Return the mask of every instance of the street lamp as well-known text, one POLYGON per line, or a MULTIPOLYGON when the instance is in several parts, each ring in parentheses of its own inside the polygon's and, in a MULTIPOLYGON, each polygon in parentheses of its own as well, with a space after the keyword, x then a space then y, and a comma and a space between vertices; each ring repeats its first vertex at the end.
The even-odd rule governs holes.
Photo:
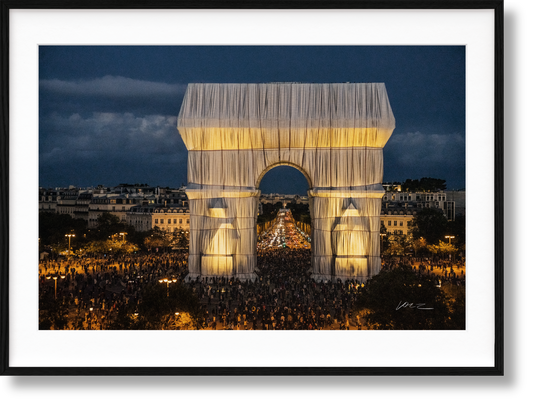
MULTIPOLYGON (((445 239, 446 237, 449 241, 449 244, 451 244, 451 239, 455 238, 455 236, 445 236, 445 239)), ((452 268, 453 268, 453 264, 455 261, 455 252, 452 254, 454 255, 453 260, 451 266, 452 264, 452 268)), ((450 260, 452 259, 451 253, 449 256, 450 260)))
POLYGON ((167 287, 167 297, 169 297, 169 285, 172 283, 176 283, 177 281, 177 279, 175 278, 170 279, 166 278, 158 280, 161 283, 166 283, 167 287))
POLYGON ((383 254, 383 237, 386 236, 386 233, 380 233, 381 249, 381 254, 383 254))
POLYGON ((125 241, 125 234, 126 236, 127 232, 120 232, 122 233, 118 233, 122 236, 123 236, 123 244, 125 241))
POLYGON ((449 244, 451 244, 451 239, 455 238, 455 236, 445 236, 445 238, 446 238, 449 240, 449 244))
POLYGON ((65 279, 65 275, 56 273, 52 273, 54 274, 48 274, 46 277, 47 280, 53 279, 55 282, 54 292, 55 300, 57 300, 57 280, 59 276, 61 279, 65 279))
POLYGON ((71 241, 71 237, 75 237, 75 234, 66 234, 65 237, 68 237, 69 242, 68 253, 70 256, 70 249, 71 241))

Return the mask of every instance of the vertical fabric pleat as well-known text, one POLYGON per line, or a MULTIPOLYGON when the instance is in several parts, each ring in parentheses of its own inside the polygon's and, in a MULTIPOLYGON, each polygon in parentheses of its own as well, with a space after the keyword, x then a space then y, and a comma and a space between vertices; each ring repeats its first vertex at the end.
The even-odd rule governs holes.
POLYGON ((235 84, 196 83, 188 86, 178 119, 178 128, 188 150, 188 189, 196 195, 191 199, 191 237, 189 270, 193 276, 237 276, 243 279, 253 278, 256 262, 256 249, 258 192, 252 196, 266 172, 277 165, 290 165, 301 171, 309 182, 311 202, 313 257, 313 275, 320 279, 355 277, 361 279, 374 275, 380 269, 379 222, 383 172, 383 148, 394 130, 395 122, 384 83, 305 84, 297 83, 235 84))

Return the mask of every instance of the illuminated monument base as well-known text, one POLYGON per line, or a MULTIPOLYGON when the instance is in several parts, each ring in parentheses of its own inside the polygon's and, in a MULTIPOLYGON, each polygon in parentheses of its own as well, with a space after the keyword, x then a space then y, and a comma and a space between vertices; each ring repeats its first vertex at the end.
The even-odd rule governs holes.
POLYGON ((254 280, 257 276, 255 272, 257 265, 256 245, 257 235, 256 223, 260 191, 253 189, 249 190, 211 187, 207 189, 199 189, 189 185, 186 191, 189 200, 191 219, 190 225, 189 272, 188 279, 220 277, 233 277, 243 280, 254 280))
POLYGON ((384 191, 380 184, 373 186, 361 187, 357 190, 330 189, 326 190, 309 190, 309 194, 312 213, 312 277, 317 280, 331 281, 353 279, 363 281, 377 274, 381 270, 380 247, 380 221, 381 201, 384 191))
POLYGON ((295 83, 241 84, 219 84, 203 83, 188 85, 178 119, 178 129, 188 150, 188 185, 186 190, 190 203, 189 279, 219 277, 233 277, 245 280, 256 279, 257 254, 256 249, 259 184, 266 172, 279 165, 290 165, 303 173, 309 184, 310 209, 312 224, 312 276, 318 280, 356 279, 364 281, 380 271, 380 219, 383 171, 383 148, 394 130, 395 123, 384 84, 380 83, 307 84, 295 83))

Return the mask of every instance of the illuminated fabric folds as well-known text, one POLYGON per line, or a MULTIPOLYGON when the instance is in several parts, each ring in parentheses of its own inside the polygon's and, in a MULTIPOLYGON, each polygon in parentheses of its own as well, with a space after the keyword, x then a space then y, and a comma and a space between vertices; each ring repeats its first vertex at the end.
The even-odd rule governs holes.
POLYGON ((366 279, 380 270, 379 245, 379 214, 382 194, 383 160, 382 149, 394 130, 395 124, 384 83, 304 84, 296 83, 226 84, 195 83, 188 86, 178 118, 178 129, 188 150, 188 193, 191 215, 190 276, 234 276, 244 279, 253 279, 256 262, 256 220, 260 181, 267 171, 278 165, 290 165, 301 171, 308 180, 312 221, 313 273, 317 279, 356 278, 366 279))

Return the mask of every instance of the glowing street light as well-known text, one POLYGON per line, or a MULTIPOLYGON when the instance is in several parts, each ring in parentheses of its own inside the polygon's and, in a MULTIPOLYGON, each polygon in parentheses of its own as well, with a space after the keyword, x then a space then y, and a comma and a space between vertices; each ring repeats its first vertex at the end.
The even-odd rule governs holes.
POLYGON ((46 277, 47 280, 53 279, 55 281, 55 285, 54 292, 55 300, 57 300, 57 280, 59 276, 61 279, 65 279, 65 275, 56 273, 52 273, 54 274, 48 274, 46 277))
POLYGON ((125 235, 128 233, 126 232, 120 232, 122 233, 118 233, 123 237, 123 244, 125 241, 125 235))
POLYGON ((71 237, 75 237, 75 234, 66 234, 65 237, 68 237, 69 242, 68 253, 70 255, 71 238, 71 237))
POLYGON ((166 283, 167 287, 167 297, 169 297, 169 285, 172 283, 176 283, 178 279, 174 278, 171 279, 165 278, 159 280, 159 283, 166 283))
POLYGON ((445 238, 446 238, 449 240, 449 244, 451 244, 451 239, 455 238, 455 236, 445 236, 445 238))
POLYGON ((93 311, 93 307, 90 307, 89 320, 89 329, 93 330, 92 329, 92 319, 93 311))

